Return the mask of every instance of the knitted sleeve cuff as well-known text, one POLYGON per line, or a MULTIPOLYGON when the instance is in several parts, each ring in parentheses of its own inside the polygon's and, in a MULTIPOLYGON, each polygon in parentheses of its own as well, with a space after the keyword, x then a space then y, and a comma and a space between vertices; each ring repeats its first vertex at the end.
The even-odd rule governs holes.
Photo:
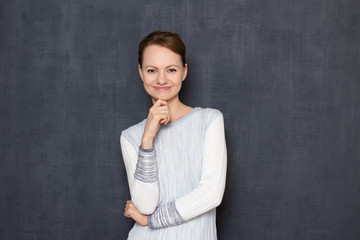
POLYGON ((185 222, 180 215, 177 210, 175 204, 175 200, 164 205, 159 206, 155 211, 154 213, 148 216, 148 225, 150 229, 155 229, 160 228, 177 225, 181 224, 181 223, 185 222))
POLYGON ((135 171, 135 176, 134 174, 135 179, 136 179, 142 182, 151 183, 158 181, 158 170, 157 166, 156 155, 154 147, 150 149, 144 149, 140 147, 139 148, 138 159, 135 171))

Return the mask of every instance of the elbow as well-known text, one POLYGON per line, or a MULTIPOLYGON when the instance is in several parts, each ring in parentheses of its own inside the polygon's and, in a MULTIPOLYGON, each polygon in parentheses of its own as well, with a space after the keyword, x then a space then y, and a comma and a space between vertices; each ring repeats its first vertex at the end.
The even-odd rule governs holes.
POLYGON ((159 202, 159 190, 158 185, 157 183, 151 184, 137 184, 135 180, 133 186, 132 184, 131 193, 131 197, 134 204, 137 210, 141 213, 145 215, 147 215, 152 214, 155 210, 159 202))
POLYGON ((133 202, 136 208, 140 213, 144 215, 148 215, 152 214, 156 210, 158 203, 158 201, 136 201, 136 199, 132 199, 133 202))
POLYGON ((208 195, 209 204, 209 208, 212 209, 218 207, 221 203, 223 198, 223 194, 221 192, 220 194, 215 192, 213 192, 209 197, 208 195))
POLYGON ((204 212, 205 212, 218 207, 221 204, 223 196, 222 194, 217 194, 213 193, 213 194, 206 196, 204 196, 204 200, 203 204, 204 208, 204 212))
POLYGON ((150 215, 154 213, 157 206, 157 203, 156 205, 148 206, 141 206, 137 207, 136 204, 135 205, 141 214, 146 215, 150 215))
POLYGON ((209 199, 211 199, 211 208, 215 208, 219 206, 221 204, 223 197, 225 188, 225 184, 223 184, 216 190, 218 191, 212 191, 211 195, 210 195, 209 199))
POLYGON ((136 194, 133 192, 132 196, 132 200, 136 208, 141 214, 148 215, 152 214, 156 209, 158 205, 159 199, 159 192, 157 188, 153 189, 147 193, 143 192, 140 193, 142 194, 136 194))
POLYGON ((141 214, 145 215, 149 215, 153 213, 156 209, 158 205, 158 199, 140 199, 132 198, 132 200, 136 208, 141 214))
POLYGON ((214 207, 218 207, 221 203, 223 198, 223 195, 219 196, 216 196, 214 199, 214 207))
POLYGON ((208 191, 204 192, 203 192, 202 196, 199 200, 199 202, 197 205, 199 208, 203 210, 203 212, 206 212, 213 209, 217 207, 221 204, 223 197, 224 193, 224 189, 221 185, 217 188, 215 188, 209 185, 209 186, 206 187, 208 191))

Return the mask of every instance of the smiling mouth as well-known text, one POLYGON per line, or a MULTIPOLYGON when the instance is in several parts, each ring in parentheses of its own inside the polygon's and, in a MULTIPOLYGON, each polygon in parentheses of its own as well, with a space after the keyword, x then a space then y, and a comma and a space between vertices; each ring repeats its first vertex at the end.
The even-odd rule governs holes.
POLYGON ((171 87, 154 87, 156 90, 161 91, 165 91, 169 89, 171 87))

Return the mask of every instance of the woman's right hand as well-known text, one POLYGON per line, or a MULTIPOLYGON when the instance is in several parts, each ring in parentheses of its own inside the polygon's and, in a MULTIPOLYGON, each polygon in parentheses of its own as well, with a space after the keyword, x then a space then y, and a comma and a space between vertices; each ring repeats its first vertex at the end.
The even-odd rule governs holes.
POLYGON ((170 121, 170 117, 169 110, 167 106, 167 102, 162 100, 158 99, 151 108, 150 108, 145 127, 144 132, 142 138, 141 147, 144 149, 148 149, 152 148, 153 144, 153 140, 155 137, 159 129, 161 124, 165 125, 170 121))

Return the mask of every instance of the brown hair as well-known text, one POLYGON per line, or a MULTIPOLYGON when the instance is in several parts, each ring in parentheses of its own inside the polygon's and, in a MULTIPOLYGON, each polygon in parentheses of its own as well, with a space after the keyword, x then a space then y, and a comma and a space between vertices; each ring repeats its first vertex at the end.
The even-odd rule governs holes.
POLYGON ((139 43, 138 54, 138 62, 141 68, 142 64, 143 58, 143 52, 145 48, 151 45, 157 45, 168 48, 170 50, 180 55, 183 64, 185 67, 186 62, 185 58, 186 50, 185 46, 181 38, 178 34, 174 32, 160 31, 159 30, 153 32, 148 35, 139 43))

